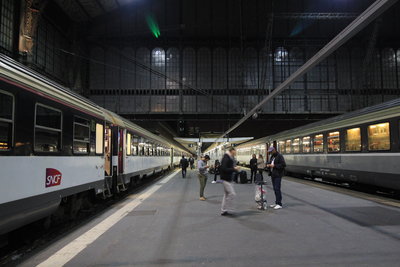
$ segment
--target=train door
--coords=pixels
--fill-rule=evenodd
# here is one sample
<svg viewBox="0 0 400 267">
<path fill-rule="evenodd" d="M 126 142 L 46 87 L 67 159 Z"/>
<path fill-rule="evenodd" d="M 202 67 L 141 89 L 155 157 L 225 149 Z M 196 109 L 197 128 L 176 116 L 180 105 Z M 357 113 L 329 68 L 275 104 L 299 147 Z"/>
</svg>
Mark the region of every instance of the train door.
<svg viewBox="0 0 400 267">
<path fill-rule="evenodd" d="M 105 130 L 104 141 L 104 145 L 105 165 L 104 163 L 105 176 L 112 176 L 112 132 L 110 126 L 111 125 L 106 125 Z"/>
<path fill-rule="evenodd" d="M 119 146 L 118 151 L 118 174 L 123 174 L 124 172 L 124 154 L 125 134 L 125 130 L 121 129 L 119 129 L 118 134 L 118 142 Z"/>
<path fill-rule="evenodd" d="M 174 161 L 174 150 L 172 147 L 170 150 L 170 165 L 173 169 L 174 165 L 173 167 Z"/>
<path fill-rule="evenodd" d="M 112 160 L 113 176 L 117 177 L 119 172 L 118 173 L 119 163 L 119 156 L 118 158 L 119 152 L 119 128 L 118 126 L 114 126 L 110 129 L 112 129 Z"/>
</svg>

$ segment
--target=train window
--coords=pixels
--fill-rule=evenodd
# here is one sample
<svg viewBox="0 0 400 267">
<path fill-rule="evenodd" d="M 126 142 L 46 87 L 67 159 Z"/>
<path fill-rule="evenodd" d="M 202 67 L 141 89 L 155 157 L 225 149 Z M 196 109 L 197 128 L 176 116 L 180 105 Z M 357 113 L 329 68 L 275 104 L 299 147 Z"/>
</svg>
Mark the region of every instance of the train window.
<svg viewBox="0 0 400 267">
<path fill-rule="evenodd" d="M 129 156 L 133 153 L 131 153 L 132 151 L 132 144 L 131 146 L 132 140 L 132 135 L 129 133 L 127 133 L 126 148 L 126 155 Z"/>
<path fill-rule="evenodd" d="M 319 134 L 314 136 L 313 145 L 313 151 L 316 153 L 322 153 L 324 148 L 323 149 L 324 143 L 324 136 L 323 134 Z"/>
<path fill-rule="evenodd" d="M 292 153 L 291 148 L 292 140 L 286 140 L 285 145 L 285 152 L 288 153 Z"/>
<path fill-rule="evenodd" d="M 62 112 L 58 110 L 39 104 L 36 105 L 35 127 L 35 131 L 34 150 L 38 152 L 55 152 L 59 151 L 61 146 L 62 126 Z"/>
<path fill-rule="evenodd" d="M 308 137 L 303 137 L 302 142 L 302 147 L 303 153 L 310 153 L 311 151 L 311 139 L 308 135 Z"/>
<path fill-rule="evenodd" d="M 297 138 L 293 140 L 292 151 L 294 153 L 300 153 L 300 140 L 301 139 Z"/>
<path fill-rule="evenodd" d="M 73 151 L 74 153 L 83 154 L 88 154 L 90 150 L 90 128 L 89 121 L 78 117 L 74 117 L 74 128 L 73 147 Z"/>
<path fill-rule="evenodd" d="M 103 154 L 104 134 L 104 126 L 102 124 L 98 124 L 97 122 L 96 127 L 96 149 L 95 153 L 98 154 Z"/>
<path fill-rule="evenodd" d="M 285 141 L 279 141 L 278 144 L 278 151 L 282 152 L 280 153 L 285 153 Z"/>
<path fill-rule="evenodd" d="M 140 141 L 138 145 L 139 149 L 139 154 L 140 156 L 144 156 L 145 154 L 145 144 L 143 139 L 140 139 Z"/>
<path fill-rule="evenodd" d="M 360 128 L 354 128 L 352 129 L 348 129 L 346 132 L 346 137 L 345 141 L 346 147 L 346 151 L 350 152 L 361 151 L 362 147 L 361 136 L 361 132 Z"/>
<path fill-rule="evenodd" d="M 3 151 L 11 149 L 13 136 L 13 123 L 14 115 L 13 117 L 14 109 L 14 97 L 10 94 L 0 91 L 0 151 Z"/>
<path fill-rule="evenodd" d="M 340 133 L 339 131 L 335 131 L 328 134 L 327 140 L 328 144 L 328 152 L 332 153 L 335 152 L 340 152 Z"/>
<path fill-rule="evenodd" d="M 138 136 L 136 136 L 134 135 L 132 139 L 131 146 L 132 155 L 135 156 L 139 155 L 138 150 L 138 140 L 139 140 Z"/>
<path fill-rule="evenodd" d="M 145 144 L 144 155 L 145 156 L 149 156 L 150 152 L 150 146 L 149 148 L 150 144 L 146 142 Z"/>
<path fill-rule="evenodd" d="M 387 121 L 387 123 L 382 123 L 368 126 L 368 147 L 370 151 L 390 150 L 390 125 Z"/>
</svg>

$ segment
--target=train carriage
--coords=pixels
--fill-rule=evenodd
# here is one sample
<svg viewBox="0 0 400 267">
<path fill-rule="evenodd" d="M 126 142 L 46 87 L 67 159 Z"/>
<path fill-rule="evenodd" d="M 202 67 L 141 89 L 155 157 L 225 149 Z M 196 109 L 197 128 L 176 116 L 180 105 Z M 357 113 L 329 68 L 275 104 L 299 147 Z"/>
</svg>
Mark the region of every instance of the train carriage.
<svg viewBox="0 0 400 267">
<path fill-rule="evenodd" d="M 24 225 L 52 214 L 62 206 L 67 213 L 79 210 L 81 199 L 89 194 L 104 197 L 117 193 L 144 176 L 170 168 L 177 162 L 172 153 L 187 154 L 185 150 L 119 116 L 100 107 L 81 96 L 47 79 L 5 56 L 0 56 L 0 174 L 2 185 L 0 189 L 0 235 Z"/>
<path fill-rule="evenodd" d="M 269 146 L 274 145 L 285 157 L 287 164 L 287 172 L 292 175 L 324 178 L 353 183 L 357 183 L 386 188 L 400 191 L 400 124 L 400 98 L 381 104 L 297 128 L 249 142 L 238 146 L 238 158 L 250 159 L 250 151 L 256 147 L 262 145 Z"/>
</svg>

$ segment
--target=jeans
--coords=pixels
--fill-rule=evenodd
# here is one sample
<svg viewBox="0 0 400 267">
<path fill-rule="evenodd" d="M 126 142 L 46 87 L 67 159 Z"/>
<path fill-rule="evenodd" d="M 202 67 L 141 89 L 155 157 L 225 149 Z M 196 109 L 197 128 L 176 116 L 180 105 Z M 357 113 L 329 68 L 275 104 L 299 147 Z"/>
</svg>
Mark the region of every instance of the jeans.
<svg viewBox="0 0 400 267">
<path fill-rule="evenodd" d="M 214 175 L 214 181 L 217 181 L 217 175 L 220 175 L 216 172 Z"/>
<path fill-rule="evenodd" d="M 236 193 L 232 182 L 223 181 L 224 193 L 221 210 L 222 213 L 235 210 L 234 209 L 233 204 Z"/>
<path fill-rule="evenodd" d="M 261 180 L 264 181 L 263 172 L 265 170 L 261 169 L 258 169 L 258 171 L 261 177 Z"/>
<path fill-rule="evenodd" d="M 282 178 L 280 177 L 273 177 L 271 178 L 274 191 L 276 199 L 275 205 L 276 204 L 282 206 L 282 201 L 281 184 Z"/>
<path fill-rule="evenodd" d="M 204 197 L 204 191 L 207 181 L 207 176 L 204 174 L 198 174 L 198 176 L 200 184 L 200 197 Z"/>
<path fill-rule="evenodd" d="M 251 175 L 250 180 L 252 184 L 256 179 L 257 169 L 251 169 Z"/>
<path fill-rule="evenodd" d="M 182 168 L 182 177 L 185 178 L 186 177 L 187 169 L 186 168 Z"/>
</svg>

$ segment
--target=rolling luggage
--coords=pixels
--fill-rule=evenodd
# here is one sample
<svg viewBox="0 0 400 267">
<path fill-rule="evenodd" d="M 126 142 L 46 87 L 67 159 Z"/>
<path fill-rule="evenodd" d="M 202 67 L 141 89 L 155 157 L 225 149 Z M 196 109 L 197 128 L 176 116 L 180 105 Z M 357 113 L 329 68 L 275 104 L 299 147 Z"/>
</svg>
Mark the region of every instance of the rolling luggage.
<svg viewBox="0 0 400 267">
<path fill-rule="evenodd" d="M 240 183 L 243 184 L 248 183 L 247 174 L 245 171 L 241 171 L 239 174 L 240 179 Z"/>
</svg>

